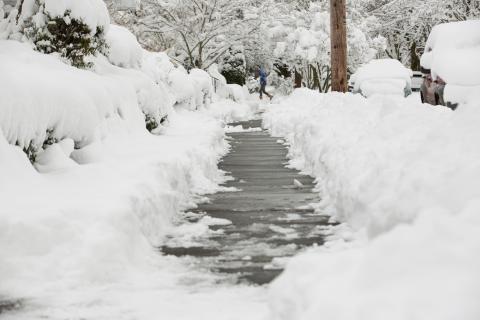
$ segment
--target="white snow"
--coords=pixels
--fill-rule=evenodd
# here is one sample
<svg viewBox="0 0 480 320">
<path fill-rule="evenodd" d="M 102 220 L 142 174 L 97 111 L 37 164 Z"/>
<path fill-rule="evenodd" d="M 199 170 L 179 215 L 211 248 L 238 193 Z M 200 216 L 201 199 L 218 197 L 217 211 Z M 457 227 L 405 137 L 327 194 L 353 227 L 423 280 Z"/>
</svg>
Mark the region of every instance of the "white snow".
<svg viewBox="0 0 480 320">
<path fill-rule="evenodd" d="M 405 90 L 410 90 L 411 84 L 412 71 L 403 66 L 398 60 L 392 59 L 376 59 L 378 60 L 373 60 L 359 68 L 353 76 L 354 86 L 354 92 L 361 92 L 364 96 L 369 97 L 375 94 L 387 94 L 392 95 L 405 96 Z"/>
<path fill-rule="evenodd" d="M 100 0 L 84 0 L 80 1 L 76 0 L 44 0 L 46 14 L 47 12 L 52 16 L 63 16 L 66 11 L 70 11 L 70 17 L 78 19 L 88 25 L 92 33 L 96 32 L 97 27 L 103 28 L 107 32 L 110 24 L 110 19 L 108 11 L 104 1 Z"/>
<path fill-rule="evenodd" d="M 274 136 L 285 136 L 290 147 L 291 164 L 296 167 L 313 175 L 317 180 L 322 202 L 321 210 L 332 215 L 336 220 L 348 223 L 354 232 L 354 242 L 346 243 L 341 239 L 292 259 L 286 270 L 272 286 L 270 292 L 270 305 L 273 319 L 318 319 L 319 315 L 327 319 L 337 320 L 366 319 L 478 319 L 480 315 L 478 300 L 480 296 L 480 257 L 476 254 L 480 249 L 480 167 L 477 161 L 480 157 L 479 138 L 480 100 L 473 100 L 470 104 L 462 105 L 454 112 L 448 109 L 421 104 L 412 100 L 387 96 L 378 96 L 366 99 L 359 95 L 345 94 L 322 94 L 307 90 L 296 90 L 293 95 L 277 105 L 271 105 L 264 117 L 266 126 Z"/>
<path fill-rule="evenodd" d="M 120 67 L 137 69 L 141 67 L 143 50 L 136 38 L 129 30 L 123 27 L 111 24 L 106 35 L 106 40 L 108 47 L 108 58 L 111 63 Z"/>
</svg>

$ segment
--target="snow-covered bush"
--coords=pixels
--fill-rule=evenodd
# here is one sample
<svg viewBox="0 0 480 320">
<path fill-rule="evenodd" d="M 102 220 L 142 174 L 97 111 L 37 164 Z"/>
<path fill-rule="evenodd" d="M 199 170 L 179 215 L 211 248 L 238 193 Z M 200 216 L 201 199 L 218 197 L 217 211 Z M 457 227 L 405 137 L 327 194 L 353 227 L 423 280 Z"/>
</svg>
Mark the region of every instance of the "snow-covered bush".
<svg viewBox="0 0 480 320">
<path fill-rule="evenodd" d="M 118 66 L 126 68 L 132 68 L 136 69 L 140 68 L 142 61 L 143 50 L 136 38 L 129 30 L 123 27 L 111 24 L 106 35 L 106 42 L 108 46 L 108 58 L 111 63 Z"/>
<path fill-rule="evenodd" d="M 331 79 L 330 60 L 330 15 L 328 9 L 323 1 L 311 3 L 308 10 L 304 9 L 297 10 L 293 9 L 294 3 L 278 3 L 267 15 L 262 23 L 262 28 L 265 40 L 265 45 L 270 48 L 272 64 L 287 67 L 290 73 L 296 72 L 296 76 L 302 78 L 302 84 L 310 88 L 315 88 L 322 92 L 329 92 Z M 355 15 L 349 15 L 347 22 L 348 61 L 348 69 L 352 71 L 373 58 L 379 49 L 380 39 L 371 35 L 369 26 L 362 23 L 362 19 L 358 19 Z"/>
<path fill-rule="evenodd" d="M 192 69 L 189 73 L 190 78 L 194 80 L 195 86 L 195 102 L 197 108 L 204 106 L 208 106 L 211 102 L 213 91 L 212 84 L 212 80 L 210 76 L 206 71 L 199 69 Z"/>
<path fill-rule="evenodd" d="M 0 94 L 1 98 L 0 126 L 7 141 L 24 148 L 32 160 L 51 142 L 69 138 L 75 142 L 75 147 L 81 148 L 95 141 L 104 135 L 108 123 L 115 121 L 124 122 L 127 126 L 145 128 L 144 113 L 159 124 L 171 109 L 166 88 L 156 84 L 146 75 L 139 71 L 112 66 L 104 57 L 98 57 L 95 61 L 94 72 L 83 70 L 64 64 L 56 57 L 35 52 L 26 44 L 10 40 L 0 42 L 0 68 L 2 72 L 0 79 Z"/>
<path fill-rule="evenodd" d="M 107 31 L 109 22 L 108 12 L 103 1 L 99 0 L 73 1 L 61 0 L 37 0 L 33 1 L 24 1 L 20 2 L 21 18 L 20 22 L 23 26 L 20 30 L 29 40 L 33 42 L 37 50 L 44 53 L 58 53 L 67 60 L 74 66 L 82 68 L 91 67 L 92 63 L 86 60 L 89 56 L 93 56 L 99 53 L 106 53 L 105 31 Z"/>
<path fill-rule="evenodd" d="M 242 47 L 231 47 L 222 58 L 221 67 L 221 73 L 225 78 L 229 84 L 245 85 L 246 75 L 246 69 L 245 56 Z"/>
</svg>

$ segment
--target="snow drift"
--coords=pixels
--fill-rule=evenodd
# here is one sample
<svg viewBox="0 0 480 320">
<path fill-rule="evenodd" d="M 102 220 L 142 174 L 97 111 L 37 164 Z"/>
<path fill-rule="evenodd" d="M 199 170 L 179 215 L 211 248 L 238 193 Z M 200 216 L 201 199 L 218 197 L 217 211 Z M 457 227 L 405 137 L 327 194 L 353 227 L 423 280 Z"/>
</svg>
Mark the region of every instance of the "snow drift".
<svg viewBox="0 0 480 320">
<path fill-rule="evenodd" d="M 407 99 L 377 96 L 368 100 L 358 95 L 344 94 L 322 94 L 306 90 L 297 90 L 291 97 L 266 111 L 265 124 L 274 135 L 285 136 L 290 146 L 291 163 L 316 177 L 325 212 L 329 213 L 337 220 L 346 222 L 355 232 L 357 241 L 337 247 L 340 243 L 332 243 L 333 250 L 326 248 L 315 249 L 292 260 L 285 272 L 271 287 L 271 308 L 274 319 L 318 319 L 319 315 L 328 319 L 457 319 L 479 319 L 480 275 L 480 259 L 476 253 L 480 248 L 480 166 L 475 159 L 480 159 L 479 138 L 480 105 L 476 101 L 460 106 L 456 113 L 444 108 L 414 103 Z"/>
</svg>

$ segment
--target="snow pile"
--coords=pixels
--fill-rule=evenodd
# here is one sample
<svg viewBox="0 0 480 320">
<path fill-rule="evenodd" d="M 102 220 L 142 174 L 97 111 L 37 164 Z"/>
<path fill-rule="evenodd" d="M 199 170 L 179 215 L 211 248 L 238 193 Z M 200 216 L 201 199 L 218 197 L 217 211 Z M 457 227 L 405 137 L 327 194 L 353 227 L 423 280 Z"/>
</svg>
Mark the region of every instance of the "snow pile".
<svg viewBox="0 0 480 320">
<path fill-rule="evenodd" d="M 377 60 L 373 60 L 358 69 L 356 73 L 352 77 L 352 81 L 354 84 L 354 92 L 358 92 L 367 97 L 369 97 L 375 94 L 386 94 L 403 96 L 411 94 L 411 78 L 413 75 L 412 71 L 403 66 L 398 60 L 392 59 L 379 59 Z"/>
<path fill-rule="evenodd" d="M 480 259 L 476 253 L 480 250 L 480 159 L 479 138 L 480 106 L 478 102 L 460 106 L 456 112 L 443 108 L 429 106 L 390 96 L 376 96 L 368 100 L 359 95 L 343 94 L 322 94 L 306 90 L 298 90 L 278 106 L 272 105 L 265 115 L 265 124 L 276 136 L 285 136 L 290 146 L 292 165 L 316 176 L 323 203 L 324 212 L 329 213 L 337 220 L 347 222 L 354 230 L 358 239 L 343 250 L 323 248 L 313 250 L 292 260 L 285 272 L 271 287 L 271 308 L 274 319 L 318 319 L 318 315 L 333 320 L 370 319 L 459 319 L 474 320 L 480 317 L 478 301 L 480 294 Z"/>
<path fill-rule="evenodd" d="M 469 100 L 471 94 L 480 91 L 480 62 L 478 58 L 480 55 L 480 20 L 471 20 L 459 22 L 441 24 L 434 27 L 427 41 L 425 52 L 422 56 L 421 61 L 422 67 L 428 70 L 431 70 L 433 79 L 439 77 L 444 80 L 447 84 L 445 91 L 446 100 L 456 102 L 464 103 Z"/>
<path fill-rule="evenodd" d="M 119 124 L 109 128 L 109 135 L 100 142 L 96 152 L 101 154 L 101 159 L 84 167 L 74 163 L 49 174 L 40 174 L 35 171 L 20 148 L 11 145 L 0 135 L 0 255 L 0 292 L 3 297 L 35 299 L 35 304 L 63 303 L 59 297 L 64 296 L 75 302 L 59 306 L 55 310 L 73 309 L 80 299 L 93 299 L 84 306 L 99 303 L 106 288 L 113 291 L 113 297 L 128 295 L 130 291 L 124 288 L 134 276 L 147 274 L 154 279 L 165 276 L 159 266 L 163 259 L 153 248 L 161 244 L 162 236 L 170 227 L 172 218 L 183 209 L 194 205 L 195 194 L 215 191 L 222 176 L 216 165 L 219 158 L 226 150 L 222 129 L 217 119 L 198 113 L 173 114 L 169 127 L 162 136 L 154 136 L 143 130 L 132 130 Z M 54 161 L 63 164 L 72 148 L 72 142 L 65 140 L 46 149 L 50 164 Z M 162 290 L 166 284 L 162 281 L 155 285 Z M 20 201 L 19 195 L 27 197 L 29 201 Z M 55 292 L 55 296 L 45 295 L 46 292 Z M 91 290 L 95 293 L 85 294 L 85 290 Z"/>
<path fill-rule="evenodd" d="M 108 58 L 111 63 L 120 67 L 137 69 L 141 66 L 143 50 L 134 35 L 126 28 L 111 24 L 106 35 L 106 40 L 108 47 Z"/>
</svg>

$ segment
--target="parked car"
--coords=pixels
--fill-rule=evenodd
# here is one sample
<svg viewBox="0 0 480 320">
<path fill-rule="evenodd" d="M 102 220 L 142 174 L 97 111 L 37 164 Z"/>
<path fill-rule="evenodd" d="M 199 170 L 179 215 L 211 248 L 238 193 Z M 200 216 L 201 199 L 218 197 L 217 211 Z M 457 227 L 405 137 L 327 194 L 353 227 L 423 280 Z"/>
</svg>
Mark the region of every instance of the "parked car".
<svg viewBox="0 0 480 320">
<path fill-rule="evenodd" d="M 413 71 L 412 82 L 411 86 L 412 92 L 420 92 L 421 86 L 423 82 L 423 73 L 419 71 Z"/>
<path fill-rule="evenodd" d="M 461 103 L 469 102 L 469 98 L 480 91 L 480 20 L 470 20 L 466 21 L 447 23 L 438 25 L 433 28 L 426 43 L 425 50 L 421 58 L 421 65 L 424 78 L 421 88 L 421 96 L 422 102 L 428 103 L 434 105 L 442 105 L 454 109 Z"/>
<path fill-rule="evenodd" d="M 411 94 L 411 85 L 412 71 L 401 64 L 398 60 L 392 59 L 375 59 L 359 68 L 355 74 L 351 76 L 350 81 L 354 93 L 359 93 L 366 97 L 369 97 L 376 94 L 384 94 L 401 96 L 405 97 Z"/>
<path fill-rule="evenodd" d="M 348 81 L 348 92 L 352 92 L 352 93 L 354 92 L 355 80 L 355 74 L 351 74 L 353 75 L 350 75 L 350 77 Z"/>
</svg>

